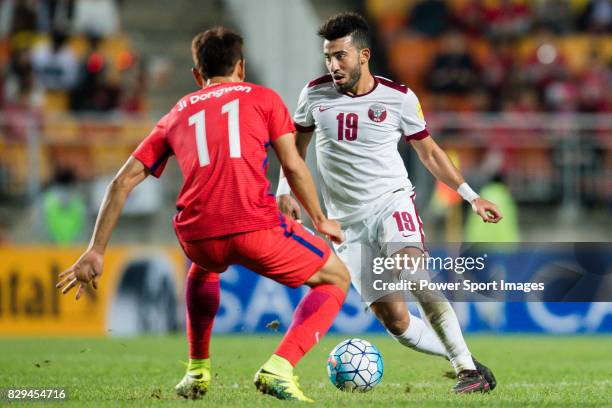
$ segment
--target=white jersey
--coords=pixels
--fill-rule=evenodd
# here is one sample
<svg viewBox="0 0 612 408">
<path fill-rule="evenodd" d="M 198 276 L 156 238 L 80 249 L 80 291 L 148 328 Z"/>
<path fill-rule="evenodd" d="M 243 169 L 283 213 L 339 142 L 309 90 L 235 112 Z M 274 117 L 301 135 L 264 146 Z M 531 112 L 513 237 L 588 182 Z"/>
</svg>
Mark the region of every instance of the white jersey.
<svg viewBox="0 0 612 408">
<path fill-rule="evenodd" d="M 394 191 L 402 188 L 410 192 L 413 188 L 397 147 L 399 139 L 404 136 L 408 139 L 422 139 L 429 135 L 419 102 L 415 94 L 408 88 L 381 77 L 375 77 L 375 86 L 369 93 L 352 97 L 340 92 L 334 87 L 331 75 L 326 75 L 311 82 L 302 90 L 294 118 L 298 131 L 315 131 L 316 142 L 317 164 L 322 193 L 329 217 L 346 225 L 365 219 L 382 207 Z"/>
</svg>

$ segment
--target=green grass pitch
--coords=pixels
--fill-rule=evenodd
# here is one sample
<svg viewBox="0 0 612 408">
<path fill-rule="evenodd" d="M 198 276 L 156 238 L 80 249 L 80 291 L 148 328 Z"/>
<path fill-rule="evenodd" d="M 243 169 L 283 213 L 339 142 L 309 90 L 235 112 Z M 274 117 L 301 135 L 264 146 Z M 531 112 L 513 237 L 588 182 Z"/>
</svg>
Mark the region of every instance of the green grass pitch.
<svg viewBox="0 0 612 408">
<path fill-rule="evenodd" d="M 451 366 L 444 360 L 405 349 L 386 336 L 360 335 L 378 346 L 384 356 L 385 370 L 382 383 L 367 394 L 350 394 L 338 391 L 328 381 L 325 368 L 327 353 L 346 336 L 326 336 L 297 367 L 296 373 L 306 394 L 316 400 L 318 405 L 327 407 L 398 406 L 422 407 L 543 406 L 612 406 L 612 338 L 608 336 L 561 337 L 519 336 L 469 336 L 467 340 L 474 354 L 493 369 L 498 379 L 498 387 L 492 394 L 456 396 L 449 392 L 454 382 L 443 375 Z M 0 339 L 0 388 L 15 387 L 66 387 L 69 393 L 69 401 L 52 406 L 198 406 L 262 407 L 283 406 L 287 403 L 257 393 L 251 381 L 254 373 L 274 349 L 281 335 L 250 335 L 246 336 L 214 336 L 211 353 L 213 360 L 213 382 L 211 390 L 203 401 L 187 401 L 174 396 L 174 386 L 184 374 L 184 366 L 178 361 L 186 359 L 186 341 L 182 336 L 94 339 Z M 14 406 L 33 405 L 21 402 Z M 37 401 L 34 406 L 44 405 Z"/>
</svg>

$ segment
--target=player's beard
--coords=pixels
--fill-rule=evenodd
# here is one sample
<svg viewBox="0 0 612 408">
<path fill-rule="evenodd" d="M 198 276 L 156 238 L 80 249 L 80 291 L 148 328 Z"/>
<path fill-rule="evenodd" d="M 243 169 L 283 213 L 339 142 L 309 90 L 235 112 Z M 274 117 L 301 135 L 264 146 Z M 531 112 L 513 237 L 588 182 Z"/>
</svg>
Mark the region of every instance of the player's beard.
<svg viewBox="0 0 612 408">
<path fill-rule="evenodd" d="M 351 91 L 356 85 L 359 81 L 361 77 L 361 67 L 358 65 L 352 70 L 348 72 L 347 71 L 348 79 L 344 84 L 339 84 L 335 83 L 336 88 L 340 91 L 344 93 Z"/>
</svg>

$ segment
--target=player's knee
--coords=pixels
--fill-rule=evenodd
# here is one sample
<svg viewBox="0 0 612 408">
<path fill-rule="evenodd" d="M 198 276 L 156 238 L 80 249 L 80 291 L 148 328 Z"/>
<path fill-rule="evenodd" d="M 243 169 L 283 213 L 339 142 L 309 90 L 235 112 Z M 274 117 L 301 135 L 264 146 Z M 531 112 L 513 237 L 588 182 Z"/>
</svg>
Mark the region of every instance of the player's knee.
<svg viewBox="0 0 612 408">
<path fill-rule="evenodd" d="M 332 254 L 329 261 L 331 268 L 332 272 L 331 277 L 334 282 L 329 282 L 337 286 L 345 293 L 347 293 L 350 285 L 350 275 L 346 266 L 335 254 Z"/>
<path fill-rule="evenodd" d="M 401 316 L 386 316 L 383 322 L 386 329 L 394 335 L 400 335 L 406 332 L 409 326 L 410 322 L 409 315 L 405 315 Z"/>
<path fill-rule="evenodd" d="M 350 277 L 348 271 L 343 263 L 339 263 L 338 267 L 334 269 L 331 273 L 326 274 L 322 282 L 324 284 L 331 284 L 336 286 L 341 289 L 345 293 L 347 293 L 350 285 Z"/>
<path fill-rule="evenodd" d="M 345 293 L 347 293 L 350 286 L 350 276 L 348 270 L 345 265 L 341 262 L 340 263 L 340 268 L 338 269 L 337 278 L 338 282 L 335 284 Z"/>
<path fill-rule="evenodd" d="M 318 285 L 329 284 L 337 286 L 345 293 L 347 293 L 350 285 L 350 276 L 346 267 L 335 254 L 332 254 L 325 266 L 311 277 L 306 283 L 308 285 L 313 287 Z"/>
</svg>

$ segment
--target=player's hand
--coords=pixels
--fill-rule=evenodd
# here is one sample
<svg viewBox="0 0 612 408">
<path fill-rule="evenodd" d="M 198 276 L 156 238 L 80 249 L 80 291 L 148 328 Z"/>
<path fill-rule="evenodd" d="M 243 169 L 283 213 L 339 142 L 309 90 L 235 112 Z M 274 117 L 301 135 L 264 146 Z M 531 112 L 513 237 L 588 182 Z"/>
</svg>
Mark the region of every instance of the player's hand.
<svg viewBox="0 0 612 408">
<path fill-rule="evenodd" d="M 483 220 L 485 222 L 494 223 L 498 223 L 503 217 L 501 213 L 498 209 L 495 204 L 485 199 L 479 197 L 475 199 L 471 202 L 472 208 Z"/>
<path fill-rule="evenodd" d="M 277 200 L 280 211 L 287 216 L 295 220 L 301 220 L 301 210 L 299 205 L 295 199 L 289 194 L 283 194 L 278 197 Z"/>
<path fill-rule="evenodd" d="M 74 287 L 78 285 L 76 296 L 77 301 L 80 298 L 86 286 L 91 283 L 94 289 L 98 289 L 98 282 L 103 270 L 103 254 L 92 249 L 88 249 L 81 256 L 69 269 L 59 274 L 60 281 L 55 287 L 61 289 L 63 294 L 67 293 Z"/>
<path fill-rule="evenodd" d="M 315 227 L 319 233 L 323 234 L 329 237 L 331 241 L 337 244 L 341 244 L 344 240 L 344 237 L 340 225 L 337 221 L 333 220 L 326 219 L 316 224 L 315 223 Z"/>
</svg>

